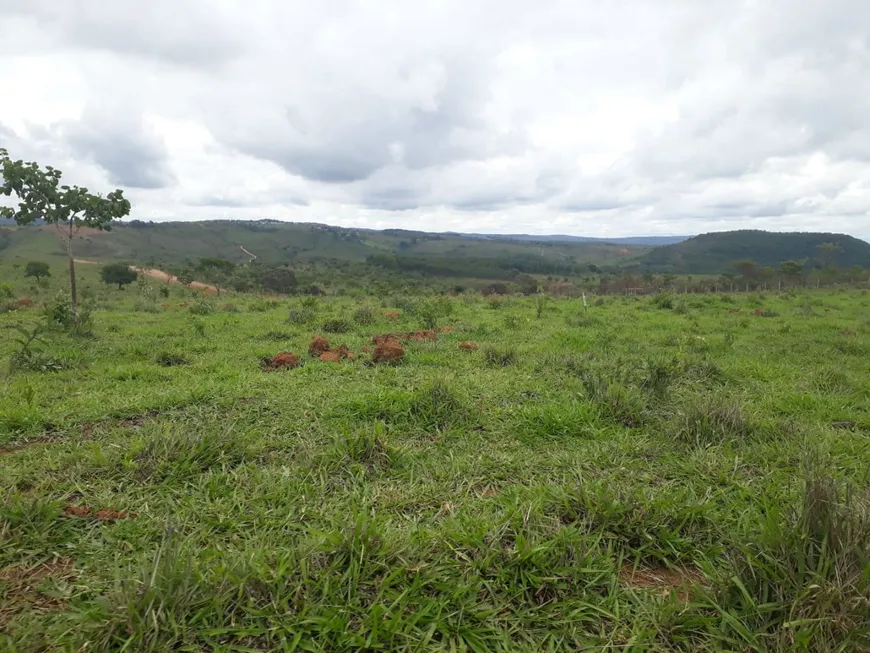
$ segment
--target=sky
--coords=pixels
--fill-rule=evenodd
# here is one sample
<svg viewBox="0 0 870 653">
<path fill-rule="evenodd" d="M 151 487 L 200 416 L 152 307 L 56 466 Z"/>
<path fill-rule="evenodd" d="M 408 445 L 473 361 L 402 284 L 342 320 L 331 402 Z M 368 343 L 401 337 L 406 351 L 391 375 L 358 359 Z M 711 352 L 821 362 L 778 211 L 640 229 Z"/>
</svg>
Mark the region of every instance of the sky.
<svg viewBox="0 0 870 653">
<path fill-rule="evenodd" d="M 252 219 L 267 218 L 371 228 L 603 236 L 689 234 L 745 228 L 785 231 L 837 231 L 870 239 L 870 15 L 865 0 L 427 0 L 244 0 L 148 0 L 0 0 L 0 143 L 13 157 L 62 168 L 65 181 L 104 193 L 121 187 L 134 206 L 130 217 L 145 220 Z"/>
</svg>

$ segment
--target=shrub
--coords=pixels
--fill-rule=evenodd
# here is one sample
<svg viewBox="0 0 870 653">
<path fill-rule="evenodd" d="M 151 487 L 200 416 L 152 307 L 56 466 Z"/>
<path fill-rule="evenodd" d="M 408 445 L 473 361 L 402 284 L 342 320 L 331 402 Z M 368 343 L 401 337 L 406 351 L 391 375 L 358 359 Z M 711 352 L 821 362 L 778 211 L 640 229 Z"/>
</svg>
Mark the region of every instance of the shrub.
<svg viewBox="0 0 870 653">
<path fill-rule="evenodd" d="M 329 333 L 340 334 L 345 333 L 351 330 L 352 326 L 349 321 L 341 318 L 333 318 L 325 321 L 322 326 L 322 331 Z"/>
<path fill-rule="evenodd" d="M 234 303 L 229 302 L 222 305 L 221 310 L 225 312 L 232 313 L 238 313 L 240 308 Z"/>
<path fill-rule="evenodd" d="M 215 309 L 213 303 L 205 299 L 200 298 L 193 302 L 189 307 L 189 312 L 195 315 L 207 315 L 213 313 Z"/>
</svg>

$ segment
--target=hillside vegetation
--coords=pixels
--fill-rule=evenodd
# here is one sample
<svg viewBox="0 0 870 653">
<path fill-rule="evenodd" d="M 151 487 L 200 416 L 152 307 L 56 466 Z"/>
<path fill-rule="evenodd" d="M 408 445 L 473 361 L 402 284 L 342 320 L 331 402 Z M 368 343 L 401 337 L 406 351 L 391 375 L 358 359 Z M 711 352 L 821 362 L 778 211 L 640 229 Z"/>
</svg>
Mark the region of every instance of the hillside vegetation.
<svg viewBox="0 0 870 653">
<path fill-rule="evenodd" d="M 853 266 L 870 267 L 870 244 L 845 234 L 825 233 L 778 233 L 755 230 L 739 230 L 726 232 L 702 234 L 679 243 L 656 248 L 649 251 L 636 262 L 640 269 L 654 272 L 680 274 L 715 274 L 732 271 L 732 266 L 736 261 L 747 260 L 755 262 L 758 266 L 775 268 L 785 261 L 808 261 L 822 263 L 820 247 L 828 242 L 841 248 L 830 262 L 844 268 Z"/>
<path fill-rule="evenodd" d="M 399 256 L 405 259 L 420 259 L 426 265 L 447 269 L 455 276 L 485 276 L 495 269 L 507 274 L 515 268 L 538 272 L 571 272 L 589 264 L 613 264 L 643 254 L 649 247 L 617 245 L 604 242 L 533 242 L 398 230 L 349 229 L 324 225 L 267 221 L 215 221 L 203 222 L 145 223 L 136 221 L 115 225 L 111 232 L 82 232 L 74 244 L 79 257 L 107 261 L 127 261 L 160 265 L 174 265 L 190 263 L 204 257 L 216 257 L 239 263 L 248 262 L 253 254 L 260 263 L 291 265 L 333 261 L 362 262 L 376 255 Z M 26 233 L 14 227 L 0 227 L 0 258 L 27 260 L 39 255 L 61 254 L 52 228 L 31 226 Z"/>
</svg>

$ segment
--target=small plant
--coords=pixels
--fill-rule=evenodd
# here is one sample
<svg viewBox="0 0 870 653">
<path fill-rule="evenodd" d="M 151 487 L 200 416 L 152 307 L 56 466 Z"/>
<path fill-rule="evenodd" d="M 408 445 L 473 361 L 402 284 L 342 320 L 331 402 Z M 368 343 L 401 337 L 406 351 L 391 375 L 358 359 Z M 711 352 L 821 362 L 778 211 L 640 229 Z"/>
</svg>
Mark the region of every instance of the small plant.
<svg viewBox="0 0 870 653">
<path fill-rule="evenodd" d="M 676 438 L 685 443 L 703 447 L 717 444 L 733 438 L 744 438 L 752 434 L 754 428 L 751 422 L 747 419 L 741 406 L 736 401 L 728 403 L 719 403 L 712 399 L 709 398 L 690 404 L 680 416 Z"/>
<path fill-rule="evenodd" d="M 273 309 L 277 308 L 282 304 L 277 300 L 262 300 L 251 303 L 248 307 L 249 312 L 266 312 Z"/>
<path fill-rule="evenodd" d="M 302 298 L 301 302 L 301 306 L 305 309 L 313 310 L 317 308 L 318 302 L 317 295 L 310 295 Z"/>
<path fill-rule="evenodd" d="M 159 365 L 165 367 L 186 366 L 192 364 L 188 359 L 181 355 L 176 353 L 163 351 L 155 358 L 155 362 Z"/>
<path fill-rule="evenodd" d="M 36 343 L 45 343 L 39 338 L 44 328 L 38 325 L 29 331 L 20 325 L 12 327 L 21 335 L 13 339 L 19 344 L 20 349 L 11 355 L 9 363 L 10 372 L 30 371 L 35 372 L 53 372 L 65 369 L 65 365 L 60 361 L 35 348 Z"/>
<path fill-rule="evenodd" d="M 547 296 L 542 294 L 538 294 L 536 298 L 536 318 L 541 319 L 543 315 L 548 300 Z"/>
<path fill-rule="evenodd" d="M 489 365 L 496 366 L 509 366 L 515 364 L 518 358 L 516 350 L 513 348 L 499 349 L 492 347 L 485 348 L 483 353 L 484 359 Z"/>
<path fill-rule="evenodd" d="M 190 322 L 192 328 L 197 336 L 201 338 L 205 337 L 206 333 L 206 324 L 202 320 L 194 318 Z"/>
<path fill-rule="evenodd" d="M 499 295 L 489 295 L 487 298 L 487 305 L 489 309 L 496 310 L 501 309 L 504 304 L 503 298 Z"/>
<path fill-rule="evenodd" d="M 509 315 L 504 318 L 504 327 L 509 330 L 516 330 L 520 328 L 520 321 L 518 317 L 513 315 Z"/>
<path fill-rule="evenodd" d="M 325 321 L 322 326 L 323 331 L 329 333 L 340 334 L 345 333 L 351 330 L 352 326 L 347 320 L 340 318 L 333 318 Z"/>
<path fill-rule="evenodd" d="M 396 452 L 387 442 L 385 425 L 381 422 L 376 422 L 373 428 L 345 434 L 340 444 L 343 459 L 363 465 L 369 469 L 386 469 L 392 465 L 396 457 Z"/>
<path fill-rule="evenodd" d="M 261 339 L 271 341 L 283 341 L 290 340 L 295 336 L 291 332 L 274 330 L 264 333 L 261 337 Z"/>
<path fill-rule="evenodd" d="M 163 298 L 169 298 L 170 296 L 170 291 L 169 287 L 164 285 L 160 287 L 159 292 L 160 296 Z"/>
<path fill-rule="evenodd" d="M 157 304 L 153 301 L 145 299 L 137 299 L 134 303 L 133 310 L 137 312 L 152 313 L 157 313 L 159 310 Z"/>
<path fill-rule="evenodd" d="M 659 293 L 653 297 L 652 301 L 653 305 L 660 309 L 666 310 L 670 310 L 674 309 L 674 300 L 672 295 L 668 293 Z"/>
<path fill-rule="evenodd" d="M 221 310 L 228 313 L 239 313 L 239 308 L 235 303 L 229 302 L 222 305 Z"/>
</svg>

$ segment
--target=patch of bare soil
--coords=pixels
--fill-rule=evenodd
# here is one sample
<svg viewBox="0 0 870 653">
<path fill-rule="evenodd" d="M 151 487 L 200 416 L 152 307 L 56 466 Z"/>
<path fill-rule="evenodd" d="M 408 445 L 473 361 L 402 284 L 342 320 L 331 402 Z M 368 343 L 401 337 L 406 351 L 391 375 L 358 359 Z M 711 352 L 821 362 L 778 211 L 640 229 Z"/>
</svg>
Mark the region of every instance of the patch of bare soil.
<svg viewBox="0 0 870 653">
<path fill-rule="evenodd" d="M 340 363 L 342 359 L 341 353 L 338 351 L 325 351 L 320 356 L 320 360 L 324 362 L 336 363 Z"/>
<path fill-rule="evenodd" d="M 440 327 L 436 330 L 440 333 L 451 333 L 454 331 L 454 327 L 445 325 Z"/>
<path fill-rule="evenodd" d="M 693 586 L 702 586 L 706 580 L 697 570 L 685 569 L 674 569 L 663 567 L 637 567 L 625 566 L 620 571 L 618 576 L 620 581 L 623 585 L 632 589 L 651 591 L 660 596 L 666 596 L 675 592 L 681 601 L 689 601 L 692 597 L 691 590 Z"/>
<path fill-rule="evenodd" d="M 470 341 L 466 341 L 459 344 L 459 348 L 465 350 L 469 351 L 473 351 L 478 349 L 478 345 L 475 343 Z"/>
<path fill-rule="evenodd" d="M 86 506 L 67 505 L 64 509 L 64 515 L 68 517 L 93 518 L 98 521 L 113 521 L 129 519 L 136 519 L 138 515 L 130 512 L 117 510 L 110 508 L 105 508 L 94 511 Z"/>
<path fill-rule="evenodd" d="M 385 318 L 392 320 L 400 319 L 401 315 L 400 313 L 395 311 L 390 312 L 383 313 Z"/>
</svg>

